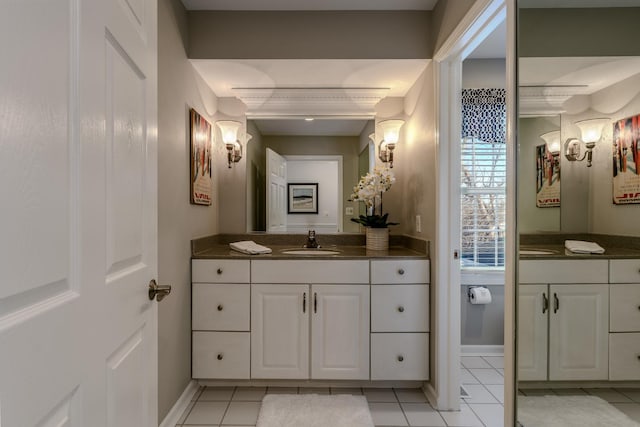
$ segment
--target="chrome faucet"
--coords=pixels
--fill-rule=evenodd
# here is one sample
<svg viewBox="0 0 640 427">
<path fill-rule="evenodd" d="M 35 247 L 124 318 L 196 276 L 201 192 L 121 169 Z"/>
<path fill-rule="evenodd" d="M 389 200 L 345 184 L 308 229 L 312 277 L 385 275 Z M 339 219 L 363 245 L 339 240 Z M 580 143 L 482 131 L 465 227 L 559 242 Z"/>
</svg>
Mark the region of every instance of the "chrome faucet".
<svg viewBox="0 0 640 427">
<path fill-rule="evenodd" d="M 316 240 L 316 234 L 315 230 L 309 230 L 307 240 L 305 244 L 302 246 L 305 248 L 320 248 L 320 246 Z"/>
</svg>

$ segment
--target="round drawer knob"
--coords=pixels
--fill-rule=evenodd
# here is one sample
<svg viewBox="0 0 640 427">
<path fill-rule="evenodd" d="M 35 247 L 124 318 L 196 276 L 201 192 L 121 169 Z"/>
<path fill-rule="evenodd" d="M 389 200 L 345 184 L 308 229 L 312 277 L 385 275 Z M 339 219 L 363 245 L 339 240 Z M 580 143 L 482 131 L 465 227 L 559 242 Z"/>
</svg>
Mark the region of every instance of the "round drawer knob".
<svg viewBox="0 0 640 427">
<path fill-rule="evenodd" d="M 637 357 L 640 361 L 640 355 L 639 355 Z"/>
<path fill-rule="evenodd" d="M 400 354 L 397 358 L 397 359 L 399 362 L 403 362 L 404 361 L 404 357 L 401 355 Z"/>
<path fill-rule="evenodd" d="M 399 306 L 397 310 L 399 311 L 397 312 L 403 313 L 405 309 L 404 308 L 403 306 Z"/>
<path fill-rule="evenodd" d="M 638 307 L 639 311 L 640 309 L 640 304 Z"/>
<path fill-rule="evenodd" d="M 404 275 L 405 271 L 405 270 L 401 268 L 399 269 L 398 270 L 398 274 L 400 275 Z"/>
<path fill-rule="evenodd" d="M 223 273 L 223 270 L 220 268 L 217 269 L 217 274 L 220 275 Z"/>
<path fill-rule="evenodd" d="M 221 353 L 217 355 L 217 360 L 223 360 L 223 356 L 224 357 L 222 353 Z"/>
<path fill-rule="evenodd" d="M 222 309 L 224 308 L 222 304 L 221 304 L 217 306 L 217 310 L 220 311 L 224 310 Z"/>
</svg>

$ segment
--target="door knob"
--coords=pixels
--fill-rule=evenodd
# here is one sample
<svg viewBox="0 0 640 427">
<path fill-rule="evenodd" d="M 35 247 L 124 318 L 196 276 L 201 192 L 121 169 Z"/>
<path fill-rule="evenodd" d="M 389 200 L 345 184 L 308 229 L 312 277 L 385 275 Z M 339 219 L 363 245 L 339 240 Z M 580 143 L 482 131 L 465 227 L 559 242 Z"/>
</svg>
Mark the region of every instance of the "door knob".
<svg viewBox="0 0 640 427">
<path fill-rule="evenodd" d="M 149 283 L 149 287 L 148 294 L 150 301 L 155 299 L 159 302 L 163 300 L 171 291 L 171 286 L 158 286 L 154 278 Z"/>
</svg>

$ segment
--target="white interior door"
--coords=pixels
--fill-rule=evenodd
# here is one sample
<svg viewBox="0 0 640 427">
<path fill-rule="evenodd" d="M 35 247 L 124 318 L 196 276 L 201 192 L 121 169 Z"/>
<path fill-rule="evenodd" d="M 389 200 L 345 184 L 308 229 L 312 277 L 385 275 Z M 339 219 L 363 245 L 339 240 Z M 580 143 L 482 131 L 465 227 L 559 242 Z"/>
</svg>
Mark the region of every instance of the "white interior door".
<svg viewBox="0 0 640 427">
<path fill-rule="evenodd" d="M 287 170 L 286 159 L 271 149 L 267 148 L 266 150 L 267 186 L 266 190 L 267 194 L 266 200 L 267 204 L 267 231 L 278 232 L 282 232 L 286 231 L 287 202 Z"/>
<path fill-rule="evenodd" d="M 147 285 L 156 274 L 156 121 L 157 15 L 155 0 L 90 0 L 57 2 L 33 0 L 0 2 L 0 44 L 4 59 L 0 76 L 0 196 L 4 202 L 0 215 L 0 272 L 0 425 L 6 427 L 53 426 L 157 427 L 157 356 L 156 305 L 148 300 Z"/>
</svg>

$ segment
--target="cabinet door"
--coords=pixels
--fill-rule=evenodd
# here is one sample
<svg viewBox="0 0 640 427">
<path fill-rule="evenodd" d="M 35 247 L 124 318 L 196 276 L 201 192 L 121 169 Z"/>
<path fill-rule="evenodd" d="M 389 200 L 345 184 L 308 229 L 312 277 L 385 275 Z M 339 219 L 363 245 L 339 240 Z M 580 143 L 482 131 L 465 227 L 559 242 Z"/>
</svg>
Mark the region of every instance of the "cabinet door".
<svg viewBox="0 0 640 427">
<path fill-rule="evenodd" d="M 550 285 L 551 305 L 550 312 L 549 345 L 549 380 L 606 380 L 608 376 L 608 338 L 609 298 L 608 285 L 594 285 L 573 284 L 569 285 Z"/>
<path fill-rule="evenodd" d="M 251 284 L 251 378 L 307 379 L 309 375 L 309 322 L 310 298 L 308 285 L 301 285 Z"/>
<path fill-rule="evenodd" d="M 369 286 L 363 285 L 312 285 L 312 358 L 311 378 L 316 379 L 369 379 Z"/>
<path fill-rule="evenodd" d="M 547 379 L 547 344 L 548 318 L 549 298 L 548 285 L 519 285 L 518 308 L 518 375 L 520 380 L 530 381 Z"/>
</svg>

